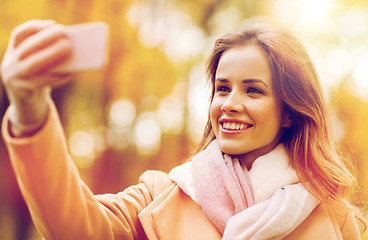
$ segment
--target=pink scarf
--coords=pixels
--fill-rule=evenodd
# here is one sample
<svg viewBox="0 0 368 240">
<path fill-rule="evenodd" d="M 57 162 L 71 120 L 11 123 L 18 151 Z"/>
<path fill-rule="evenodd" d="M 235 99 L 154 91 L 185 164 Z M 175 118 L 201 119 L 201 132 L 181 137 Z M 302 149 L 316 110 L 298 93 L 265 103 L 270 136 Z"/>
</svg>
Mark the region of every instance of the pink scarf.
<svg viewBox="0 0 368 240">
<path fill-rule="evenodd" d="M 249 171 L 242 168 L 237 158 L 222 153 L 215 139 L 207 148 L 193 157 L 191 161 L 172 169 L 169 175 L 170 179 L 177 183 L 182 190 L 201 206 L 204 212 L 221 233 L 224 239 L 282 239 L 299 225 L 314 209 L 320 202 L 300 184 L 295 172 L 291 167 L 287 154 L 282 143 L 269 153 L 256 159 Z"/>
<path fill-rule="evenodd" d="M 216 226 L 221 233 L 223 233 L 228 220 L 234 215 L 255 204 L 254 201 L 253 191 L 248 172 L 243 170 L 237 158 L 233 158 L 228 155 L 223 155 L 218 146 L 217 141 L 213 141 L 205 150 L 199 153 L 192 158 L 192 170 L 194 185 L 198 199 L 203 210 L 206 214 Z"/>
</svg>

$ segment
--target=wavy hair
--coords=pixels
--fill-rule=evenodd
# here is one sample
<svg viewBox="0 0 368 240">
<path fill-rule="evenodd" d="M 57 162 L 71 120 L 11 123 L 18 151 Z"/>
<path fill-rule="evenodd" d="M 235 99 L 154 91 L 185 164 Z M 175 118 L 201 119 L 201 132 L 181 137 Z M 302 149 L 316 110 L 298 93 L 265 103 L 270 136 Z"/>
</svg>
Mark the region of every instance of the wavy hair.
<svg viewBox="0 0 368 240">
<path fill-rule="evenodd" d="M 212 103 L 214 95 L 214 84 L 217 67 L 222 54 L 227 50 L 235 46 L 252 44 L 261 48 L 267 55 L 270 63 L 272 74 L 272 83 L 286 110 L 291 113 L 293 122 L 292 126 L 286 129 L 281 140 L 285 145 L 290 158 L 292 166 L 296 171 L 299 178 L 305 187 L 320 200 L 345 208 L 351 206 L 347 200 L 352 188 L 358 182 L 348 168 L 349 162 L 345 160 L 332 136 L 331 124 L 328 118 L 328 112 L 325 100 L 316 70 L 302 42 L 288 30 L 274 23 L 271 19 L 264 17 L 255 17 L 244 21 L 236 30 L 225 35 L 217 40 L 207 62 L 206 69 L 209 76 L 212 93 L 210 99 Z M 196 152 L 203 150 L 215 138 L 209 116 L 203 137 Z"/>
</svg>

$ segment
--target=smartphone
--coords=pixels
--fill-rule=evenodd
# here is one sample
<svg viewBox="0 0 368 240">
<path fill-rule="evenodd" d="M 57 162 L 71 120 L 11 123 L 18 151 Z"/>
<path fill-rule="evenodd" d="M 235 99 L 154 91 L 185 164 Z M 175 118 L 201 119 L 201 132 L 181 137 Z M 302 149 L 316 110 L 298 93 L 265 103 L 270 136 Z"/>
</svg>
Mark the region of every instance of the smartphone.
<svg viewBox="0 0 368 240">
<path fill-rule="evenodd" d="M 70 39 L 72 43 L 73 48 L 73 52 L 70 58 L 65 62 L 55 67 L 51 72 L 74 72 L 90 70 L 95 70 L 103 68 L 107 64 L 109 45 L 108 47 L 109 32 L 109 28 L 107 24 L 103 22 L 92 22 L 88 23 L 66 26 L 66 34 Z"/>
</svg>

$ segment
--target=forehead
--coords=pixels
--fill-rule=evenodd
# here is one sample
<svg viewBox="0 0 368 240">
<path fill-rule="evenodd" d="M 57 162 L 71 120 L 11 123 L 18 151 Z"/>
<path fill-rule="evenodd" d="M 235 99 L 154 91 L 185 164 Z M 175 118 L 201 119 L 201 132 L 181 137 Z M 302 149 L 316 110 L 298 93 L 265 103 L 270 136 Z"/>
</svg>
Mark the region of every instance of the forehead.
<svg viewBox="0 0 368 240">
<path fill-rule="evenodd" d="M 233 47 L 225 51 L 222 55 L 219 61 L 216 73 L 216 78 L 225 78 L 231 80 L 242 80 L 250 78 L 255 79 L 260 79 L 264 81 L 269 84 L 271 84 L 271 76 L 272 78 L 271 70 L 267 54 L 265 53 L 263 49 L 258 46 L 254 45 L 242 45 Z"/>
</svg>

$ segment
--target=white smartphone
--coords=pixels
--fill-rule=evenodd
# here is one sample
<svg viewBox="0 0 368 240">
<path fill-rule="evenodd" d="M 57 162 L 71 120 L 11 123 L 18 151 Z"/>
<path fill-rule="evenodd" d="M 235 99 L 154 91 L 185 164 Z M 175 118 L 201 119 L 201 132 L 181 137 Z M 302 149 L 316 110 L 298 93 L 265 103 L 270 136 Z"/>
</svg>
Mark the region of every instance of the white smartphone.
<svg viewBox="0 0 368 240">
<path fill-rule="evenodd" d="M 52 72 L 75 72 L 89 70 L 95 70 L 103 67 L 107 64 L 109 45 L 108 47 L 109 32 L 109 28 L 107 24 L 103 22 L 92 22 L 88 23 L 66 26 L 66 32 L 72 43 L 73 48 L 73 52 L 71 57 L 67 61 L 52 69 Z"/>
</svg>

